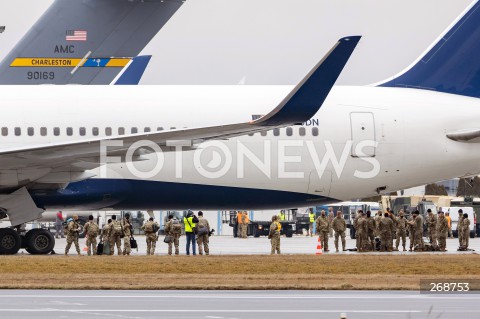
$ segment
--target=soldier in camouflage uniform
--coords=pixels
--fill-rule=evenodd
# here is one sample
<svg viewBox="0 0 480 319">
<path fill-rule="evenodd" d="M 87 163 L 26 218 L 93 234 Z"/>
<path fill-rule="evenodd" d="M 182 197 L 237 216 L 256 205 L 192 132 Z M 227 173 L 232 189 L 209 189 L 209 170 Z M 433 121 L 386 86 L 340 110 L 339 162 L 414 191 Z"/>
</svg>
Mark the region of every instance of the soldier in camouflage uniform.
<svg viewBox="0 0 480 319">
<path fill-rule="evenodd" d="M 97 253 L 97 239 L 96 239 L 99 234 L 99 227 L 98 225 L 94 220 L 93 214 L 89 216 L 89 221 L 85 224 L 84 228 L 86 235 L 87 255 L 89 256 L 93 253 L 95 256 Z"/>
<path fill-rule="evenodd" d="M 424 250 L 423 231 L 423 219 L 420 215 L 419 211 L 418 210 L 413 213 L 414 214 L 414 218 L 413 222 L 415 239 L 414 240 L 414 244 L 415 250 L 422 251 Z"/>
<path fill-rule="evenodd" d="M 341 238 L 342 248 L 343 251 L 346 251 L 346 238 L 345 240 L 346 234 L 345 235 L 346 227 L 346 222 L 341 211 L 337 211 L 337 216 L 333 219 L 332 224 L 332 228 L 335 232 L 334 236 L 335 236 L 334 242 L 336 250 L 336 252 L 339 252 L 339 237 Z"/>
<path fill-rule="evenodd" d="M 429 239 L 431 245 L 437 245 L 436 227 L 437 219 L 436 217 L 431 210 L 432 209 L 428 209 L 427 212 L 426 225 L 427 223 L 427 231 Z"/>
<path fill-rule="evenodd" d="M 381 242 L 381 251 L 387 251 L 391 252 L 392 251 L 393 237 L 394 228 L 392 219 L 389 217 L 389 213 L 385 213 L 383 218 L 380 220 L 381 228 L 381 232 L 380 236 Z"/>
<path fill-rule="evenodd" d="M 154 222 L 154 219 L 152 217 L 140 228 L 145 232 L 147 247 L 147 255 L 154 255 L 156 246 L 156 243 L 158 239 L 157 233 L 156 233 L 155 229 L 158 229 L 159 226 L 158 223 Z"/>
<path fill-rule="evenodd" d="M 242 231 L 242 238 L 248 239 L 248 225 L 249 221 L 248 219 L 248 215 L 246 211 L 245 210 L 242 214 L 242 226 L 243 224 Z M 208 243 L 207 244 L 208 246 Z"/>
<path fill-rule="evenodd" d="M 367 211 L 367 218 L 366 216 L 367 224 L 367 241 L 366 250 L 369 251 L 374 251 L 375 249 L 375 237 L 376 227 L 375 220 L 371 215 L 371 211 Z"/>
<path fill-rule="evenodd" d="M 444 215 L 444 214 L 441 210 L 438 214 L 438 217 L 436 225 L 436 231 L 438 240 L 438 244 L 440 251 L 446 251 L 446 239 L 448 235 L 448 222 Z"/>
<path fill-rule="evenodd" d="M 172 247 L 174 244 L 175 248 L 175 255 L 179 255 L 179 239 L 181 235 L 182 228 L 180 223 L 178 220 L 174 218 L 174 215 L 169 215 L 167 223 L 165 225 L 165 234 L 172 237 L 172 239 L 168 244 L 168 254 L 172 256 Z"/>
<path fill-rule="evenodd" d="M 209 255 L 209 239 L 210 227 L 208 221 L 208 220 L 203 217 L 203 212 L 199 210 L 198 215 L 198 220 L 199 220 L 196 227 L 197 227 L 197 243 L 200 255 L 203 255 L 203 251 L 205 251 L 205 255 Z M 245 237 L 246 239 L 246 235 L 245 233 Z M 245 214 L 246 216 L 246 211 Z M 205 229 L 207 230 L 202 230 Z"/>
<path fill-rule="evenodd" d="M 316 220 L 316 230 L 319 235 L 320 241 L 324 252 L 329 252 L 328 245 L 330 225 L 328 218 L 326 214 L 325 210 L 321 210 L 321 214 Z"/>
<path fill-rule="evenodd" d="M 131 251 L 130 239 L 132 236 L 133 229 L 132 225 L 130 221 L 130 214 L 126 213 L 124 218 L 122 221 L 122 228 L 124 232 L 124 244 L 123 255 L 130 255 Z"/>
<path fill-rule="evenodd" d="M 279 217 L 275 215 L 273 216 L 272 217 L 272 222 L 269 229 L 269 237 L 271 241 L 271 253 L 272 255 L 276 253 L 280 255 L 280 239 L 281 225 L 279 222 Z"/>
<path fill-rule="evenodd" d="M 335 215 L 334 211 L 332 207 L 329 207 L 328 210 L 328 216 L 327 214 L 329 221 L 330 225 L 332 225 L 333 220 L 335 216 Z M 334 234 L 333 229 L 331 226 L 329 232 L 329 237 L 332 238 L 333 238 Z"/>
<path fill-rule="evenodd" d="M 360 212 L 357 221 L 356 231 L 357 243 L 358 250 L 356 251 L 362 252 L 366 251 L 367 240 L 368 236 L 368 227 L 366 218 L 363 212 Z"/>
<path fill-rule="evenodd" d="M 412 212 L 407 222 L 407 228 L 409 235 L 410 244 L 409 248 L 410 247 L 409 251 L 412 252 L 414 247 L 415 236 L 414 217 Z"/>
<path fill-rule="evenodd" d="M 109 235 L 109 237 L 110 255 L 114 255 L 114 252 L 115 246 L 116 244 L 117 248 L 118 255 L 122 255 L 121 242 L 122 229 L 121 222 L 116 220 L 116 215 L 113 215 L 111 219 L 112 219 L 112 223 L 108 224 L 107 227 L 107 231 Z"/>
<path fill-rule="evenodd" d="M 78 255 L 81 255 L 78 239 L 79 233 L 81 230 L 80 225 L 78 222 L 78 215 L 73 215 L 72 219 L 68 222 L 67 227 L 67 244 L 65 250 L 65 256 L 67 256 L 72 243 L 74 243 Z"/>
<path fill-rule="evenodd" d="M 463 219 L 462 219 L 460 231 L 462 232 L 462 245 L 460 246 L 464 246 L 466 250 L 467 249 L 468 249 L 469 244 L 470 232 L 470 221 L 466 212 L 464 215 L 463 213 Z"/>
<path fill-rule="evenodd" d="M 378 211 L 377 214 L 374 219 L 375 221 L 375 235 L 376 237 L 380 237 L 381 231 L 381 222 L 380 224 L 382 217 L 382 211 Z"/>
<path fill-rule="evenodd" d="M 456 229 L 457 227 L 457 234 L 459 242 L 459 246 L 462 246 L 463 242 L 463 237 L 462 239 L 463 234 L 461 230 L 461 227 L 463 219 L 463 211 L 464 210 L 460 209 L 458 211 L 458 219 Z"/>
<path fill-rule="evenodd" d="M 399 216 L 397 220 L 396 239 L 396 250 L 398 250 L 400 242 L 400 238 L 401 239 L 403 248 L 403 251 L 406 251 L 406 239 L 407 221 L 404 217 L 404 213 L 402 209 L 399 214 Z"/>
</svg>

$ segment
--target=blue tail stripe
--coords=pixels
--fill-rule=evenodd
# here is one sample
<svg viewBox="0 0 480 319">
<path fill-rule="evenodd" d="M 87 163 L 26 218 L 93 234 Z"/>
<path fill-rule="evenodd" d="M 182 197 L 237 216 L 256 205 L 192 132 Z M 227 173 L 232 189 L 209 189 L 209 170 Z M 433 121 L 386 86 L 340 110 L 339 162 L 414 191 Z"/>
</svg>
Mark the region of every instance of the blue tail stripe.
<svg viewBox="0 0 480 319">
<path fill-rule="evenodd" d="M 478 55 L 480 52 L 480 2 L 476 2 L 468 11 L 439 41 L 436 45 L 419 60 L 411 69 L 392 80 L 382 84 L 379 86 L 386 87 L 401 87 L 427 89 L 441 92 L 461 95 L 473 97 L 480 97 L 480 59 Z"/>
<path fill-rule="evenodd" d="M 146 69 L 151 58 L 151 56 L 138 56 L 133 58 L 132 62 L 127 68 L 114 85 L 138 85 L 142 77 L 145 70 Z"/>
</svg>

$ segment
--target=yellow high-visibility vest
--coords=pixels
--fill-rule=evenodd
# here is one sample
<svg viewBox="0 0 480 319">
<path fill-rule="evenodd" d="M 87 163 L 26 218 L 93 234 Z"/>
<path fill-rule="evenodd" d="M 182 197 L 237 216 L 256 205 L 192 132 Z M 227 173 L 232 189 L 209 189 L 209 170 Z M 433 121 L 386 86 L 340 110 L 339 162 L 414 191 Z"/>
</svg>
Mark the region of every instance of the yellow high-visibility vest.
<svg viewBox="0 0 480 319">
<path fill-rule="evenodd" d="M 193 223 L 193 216 L 191 217 L 187 217 L 189 218 L 184 217 L 185 232 L 189 232 L 189 233 L 193 232 L 193 230 L 192 228 L 197 224 Z"/>
<path fill-rule="evenodd" d="M 315 222 L 315 214 L 313 213 L 309 213 L 310 222 L 312 223 Z"/>
</svg>

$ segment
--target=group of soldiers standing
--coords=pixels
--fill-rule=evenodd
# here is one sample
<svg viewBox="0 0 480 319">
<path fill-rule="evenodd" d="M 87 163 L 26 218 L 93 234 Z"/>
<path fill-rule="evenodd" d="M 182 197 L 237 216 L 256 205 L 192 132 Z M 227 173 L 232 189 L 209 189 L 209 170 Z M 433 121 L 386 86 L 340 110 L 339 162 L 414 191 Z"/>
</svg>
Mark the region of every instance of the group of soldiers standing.
<svg viewBox="0 0 480 319">
<path fill-rule="evenodd" d="M 127 256 L 131 254 L 131 239 L 133 239 L 133 228 L 130 218 L 130 214 L 126 213 L 122 220 L 117 220 L 117 216 L 113 215 L 107 222 L 101 231 L 98 224 L 94 221 L 94 217 L 90 214 L 88 222 L 83 227 L 86 237 L 87 255 L 96 255 L 98 246 L 97 237 L 100 237 L 100 243 L 108 243 L 109 249 L 108 255 L 114 255 L 116 246 L 118 255 L 125 255 Z M 168 245 L 168 254 L 173 255 L 173 246 L 175 249 L 175 255 L 179 255 L 179 241 L 183 228 L 181 224 L 185 224 L 185 234 L 193 238 L 193 255 L 196 255 L 196 245 L 198 245 L 199 253 L 209 255 L 209 239 L 211 232 L 207 219 L 203 218 L 203 212 L 199 211 L 198 218 L 192 213 L 185 217 L 182 223 L 172 215 L 168 215 L 168 220 L 165 225 L 165 241 Z M 65 229 L 67 237 L 67 244 L 65 250 L 65 255 L 67 255 L 73 243 L 79 256 L 81 252 L 78 239 L 82 229 L 78 219 L 78 215 L 74 215 L 67 221 Z M 154 255 L 158 238 L 159 225 L 152 217 L 140 228 L 144 231 L 147 245 L 147 255 Z M 187 255 L 189 254 L 190 242 L 187 242 Z M 122 247 L 122 238 L 123 240 L 123 250 Z"/>
<path fill-rule="evenodd" d="M 408 212 L 400 210 L 397 216 L 389 208 L 384 214 L 380 211 L 373 217 L 370 211 L 364 212 L 359 210 L 353 222 L 353 226 L 355 230 L 356 248 L 357 252 L 380 251 L 398 251 L 401 243 L 404 251 L 407 251 L 406 246 L 407 233 L 410 241 L 409 251 L 425 251 L 427 245 L 433 250 L 446 251 L 446 240 L 451 231 L 451 219 L 441 211 L 435 216 L 429 208 L 427 212 L 426 223 L 429 242 L 425 243 L 423 239 L 424 227 L 423 219 L 418 210 L 414 211 L 407 220 Z M 334 218 L 329 218 L 323 209 L 320 215 L 316 220 L 316 230 L 324 251 L 329 253 L 329 233 L 333 230 L 335 234 L 335 250 L 339 253 L 339 240 L 341 238 L 342 250 L 346 252 L 346 236 L 347 226 L 342 212 L 338 211 Z M 460 208 L 457 227 L 460 249 L 467 250 L 469 244 L 470 222 L 467 215 Z M 333 216 L 332 210 L 329 215 Z M 394 249 L 394 239 L 396 238 Z"/>
</svg>

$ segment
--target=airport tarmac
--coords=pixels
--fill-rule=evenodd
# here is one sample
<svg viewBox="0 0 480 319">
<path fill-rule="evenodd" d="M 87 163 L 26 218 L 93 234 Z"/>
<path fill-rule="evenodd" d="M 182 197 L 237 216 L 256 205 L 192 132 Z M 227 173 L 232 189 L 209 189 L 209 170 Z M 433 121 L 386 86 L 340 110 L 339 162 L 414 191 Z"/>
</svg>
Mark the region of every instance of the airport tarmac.
<svg viewBox="0 0 480 319">
<path fill-rule="evenodd" d="M 272 318 L 281 319 L 294 318 L 311 319 L 339 319 L 341 313 L 345 313 L 348 319 L 422 319 L 435 318 L 448 319 L 452 318 L 475 319 L 480 318 L 480 311 L 477 306 L 480 294 L 470 294 L 430 295 L 417 292 L 387 291 L 226 291 L 219 292 L 209 291 L 91 291 L 19 290 L 15 291 L 0 290 L 0 313 L 7 318 L 38 318 L 127 318 L 226 319 Z"/>
<path fill-rule="evenodd" d="M 220 255 L 238 255 L 261 254 L 270 254 L 270 241 L 265 237 L 243 239 L 235 238 L 231 236 L 212 236 L 210 239 L 210 248 L 211 254 Z M 310 237 L 295 235 L 291 238 L 281 237 L 281 248 L 283 254 L 315 254 L 318 242 L 316 237 Z M 476 251 L 462 252 L 458 252 L 458 239 L 447 239 L 447 254 L 466 254 L 480 252 L 480 238 L 470 239 L 470 247 Z M 133 250 L 132 254 L 135 255 L 139 254 L 143 256 L 146 252 L 146 245 L 145 236 L 135 236 L 138 246 L 138 250 Z M 165 255 L 167 252 L 167 244 L 163 243 L 164 236 L 161 235 L 157 243 L 156 255 Z M 63 255 L 66 243 L 66 239 L 56 239 L 55 252 Z M 180 253 L 185 255 L 185 245 L 186 243 L 185 236 L 180 237 Z M 335 254 L 334 239 L 330 237 L 329 244 L 330 254 Z M 355 248 L 355 240 L 347 238 L 347 248 Z M 406 252 L 400 251 L 388 253 L 391 254 L 419 254 L 414 252 Z M 85 239 L 80 239 L 80 244 L 81 248 L 86 248 L 86 243 Z M 356 252 L 346 251 L 348 252 L 339 252 L 339 254 L 359 254 Z M 71 255 L 75 253 L 75 249 L 73 246 L 70 250 Z M 361 253 L 364 254 L 375 254 L 380 252 L 373 252 L 371 253 Z M 425 253 L 434 253 L 438 254 L 441 252 L 422 252 Z M 407 251 L 409 242 L 407 238 Z M 22 250 L 20 252 L 27 253 Z"/>
</svg>

